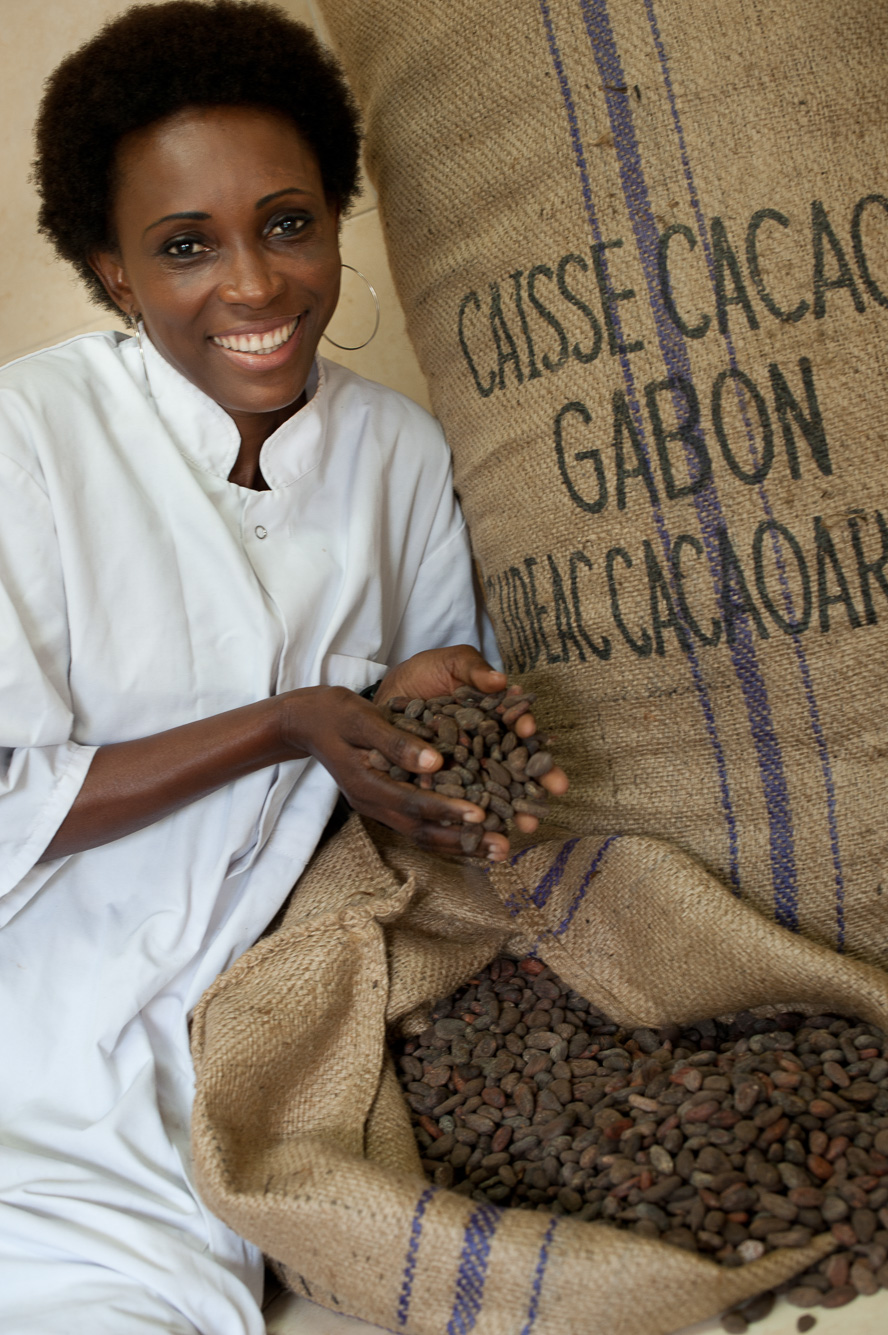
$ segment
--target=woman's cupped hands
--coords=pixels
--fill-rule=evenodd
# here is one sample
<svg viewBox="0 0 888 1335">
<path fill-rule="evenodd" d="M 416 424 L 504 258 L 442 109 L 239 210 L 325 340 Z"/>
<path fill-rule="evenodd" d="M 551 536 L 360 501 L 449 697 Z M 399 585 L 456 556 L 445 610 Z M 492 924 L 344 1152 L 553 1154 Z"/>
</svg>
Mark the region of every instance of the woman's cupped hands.
<svg viewBox="0 0 888 1335">
<path fill-rule="evenodd" d="M 444 764 L 442 754 L 418 737 L 393 726 L 386 717 L 385 704 L 396 697 L 427 699 L 449 694 L 464 685 L 484 694 L 494 694 L 507 689 L 507 676 L 491 667 L 476 649 L 466 644 L 422 652 L 391 669 L 382 681 L 373 704 L 343 687 L 320 687 L 293 693 L 300 698 L 288 728 L 293 754 L 311 754 L 325 766 L 354 810 L 403 834 L 418 845 L 440 855 L 461 855 L 460 830 L 464 824 L 481 824 L 488 814 L 479 806 L 468 801 L 444 797 L 411 783 L 397 781 L 370 764 L 370 751 L 379 752 L 392 765 L 413 774 L 432 774 Z M 477 854 L 498 862 L 508 857 L 509 843 L 505 833 L 486 831 Z M 553 795 L 561 795 L 569 786 L 565 772 L 556 766 L 538 781 Z M 527 711 L 512 725 L 517 736 L 525 740 L 537 731 L 534 716 Z M 539 823 L 533 815 L 517 814 L 514 822 L 522 832 L 532 832 Z"/>
</svg>

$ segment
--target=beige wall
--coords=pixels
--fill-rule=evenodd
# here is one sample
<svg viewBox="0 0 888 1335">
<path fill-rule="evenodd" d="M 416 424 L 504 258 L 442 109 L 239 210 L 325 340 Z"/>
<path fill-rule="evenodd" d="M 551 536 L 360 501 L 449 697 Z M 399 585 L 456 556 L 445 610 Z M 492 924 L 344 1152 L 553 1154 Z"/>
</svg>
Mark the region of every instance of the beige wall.
<svg viewBox="0 0 888 1335">
<path fill-rule="evenodd" d="M 37 198 L 27 179 L 32 155 L 31 129 L 45 78 L 66 53 L 90 37 L 106 19 L 130 6 L 117 0 L 42 0 L 38 6 L 26 0 L 0 0 L 0 157 L 4 187 L 0 199 L 0 364 L 83 331 L 112 327 L 114 319 L 91 303 L 66 265 L 56 260 L 50 247 L 36 231 Z M 381 329 L 368 349 L 343 354 L 322 341 L 321 351 L 369 377 L 395 387 L 428 407 L 426 384 L 409 344 L 385 255 L 373 191 L 368 186 L 342 230 L 342 259 L 360 269 L 376 286 L 382 307 Z M 372 300 L 358 279 L 345 270 L 342 299 L 329 331 L 341 343 L 358 343 L 372 330 Z M 311 0 L 280 0 L 285 10 L 322 31 Z"/>
</svg>

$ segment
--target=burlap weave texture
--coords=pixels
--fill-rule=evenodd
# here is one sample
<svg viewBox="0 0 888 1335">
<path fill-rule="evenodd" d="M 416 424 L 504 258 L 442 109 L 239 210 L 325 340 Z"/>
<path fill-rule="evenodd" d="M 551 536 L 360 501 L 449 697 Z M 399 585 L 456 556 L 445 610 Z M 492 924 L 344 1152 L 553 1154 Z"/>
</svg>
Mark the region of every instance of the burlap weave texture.
<svg viewBox="0 0 888 1335">
<path fill-rule="evenodd" d="M 502 949 L 533 950 L 574 987 L 623 1023 L 657 1025 L 667 1020 L 688 1021 L 757 1005 L 828 1007 L 888 1025 L 888 975 L 779 929 L 737 899 L 690 858 L 657 841 L 562 837 L 537 845 L 494 872 L 450 867 L 378 832 L 378 850 L 355 817 L 305 872 L 281 930 L 256 945 L 209 989 L 195 1013 L 193 1039 L 197 1084 L 192 1140 L 198 1187 L 213 1212 L 281 1263 L 292 1288 L 330 1307 L 409 1335 L 476 1330 L 479 1335 L 663 1335 L 788 1278 L 835 1245 L 830 1234 L 735 1270 L 617 1228 L 479 1203 L 429 1184 L 423 1179 L 407 1112 L 386 1047 L 388 1029 L 423 1029 L 429 1003 L 451 991 Z"/>
<path fill-rule="evenodd" d="M 888 7 L 868 0 L 422 0 L 320 0 L 323 13 L 367 117 L 367 165 L 378 189 L 390 262 L 432 398 L 454 454 L 456 479 L 507 668 L 539 693 L 573 783 L 560 818 L 573 830 L 659 837 L 699 857 L 713 873 L 781 924 L 873 962 L 888 963 L 886 852 L 888 513 L 884 443 L 888 426 L 888 179 L 886 173 Z"/>
</svg>

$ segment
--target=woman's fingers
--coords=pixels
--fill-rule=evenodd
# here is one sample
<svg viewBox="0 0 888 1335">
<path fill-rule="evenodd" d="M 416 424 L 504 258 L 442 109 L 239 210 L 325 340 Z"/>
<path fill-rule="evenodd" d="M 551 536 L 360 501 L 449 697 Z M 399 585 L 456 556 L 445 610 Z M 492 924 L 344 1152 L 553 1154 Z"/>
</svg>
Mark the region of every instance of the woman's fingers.
<svg viewBox="0 0 888 1335">
<path fill-rule="evenodd" d="M 461 831 L 452 827 L 448 829 L 442 829 L 433 825 L 424 825 L 416 828 L 410 835 L 413 842 L 431 852 L 446 856 L 467 856 L 462 842 Z M 499 833 L 485 832 L 479 845 L 472 856 L 498 862 L 505 861 L 509 854 L 509 844 L 507 838 Z"/>
<path fill-rule="evenodd" d="M 557 766 L 537 780 L 550 793 L 554 796 L 564 795 L 569 786 L 569 779 L 564 770 Z"/>
<path fill-rule="evenodd" d="M 486 818 L 486 812 L 478 806 L 463 800 L 443 797 L 431 790 L 420 788 L 410 783 L 399 783 L 381 776 L 381 786 L 376 787 L 374 797 L 381 806 L 400 813 L 416 823 L 433 824 L 440 827 L 467 824 L 479 824 Z"/>
<path fill-rule="evenodd" d="M 443 856 L 464 856 L 471 841 L 465 832 L 485 822 L 487 814 L 480 806 L 462 799 L 446 797 L 434 789 L 433 777 L 445 764 L 443 755 L 425 738 L 390 722 L 384 711 L 339 688 L 328 688 L 324 710 L 308 711 L 308 749 L 328 767 L 354 810 L 394 829 L 417 844 Z M 448 673 L 462 675 L 463 683 L 490 694 L 503 690 L 506 679 L 487 664 L 478 652 L 467 645 L 449 650 L 419 656 L 404 666 L 417 672 L 399 679 L 398 693 L 424 699 L 456 688 L 441 686 L 440 671 L 443 661 Z M 505 723 L 521 738 L 533 735 L 536 726 L 528 703 L 517 686 L 507 693 L 500 708 Z M 509 840 L 503 832 L 483 831 L 473 855 L 501 862 L 509 856 Z M 538 780 L 553 796 L 563 793 L 569 785 L 564 771 L 555 766 Z M 514 826 L 523 833 L 531 833 L 539 826 L 537 818 L 527 813 L 516 813 Z M 431 683 L 434 672 L 439 672 L 437 687 Z M 422 783 L 411 781 L 418 774 Z"/>
<path fill-rule="evenodd" d="M 461 685 L 469 685 L 484 693 L 495 693 L 506 688 L 506 676 L 489 665 L 479 651 L 470 645 L 457 645 L 419 653 L 391 670 L 384 679 L 377 696 L 377 701 L 381 704 L 396 696 L 426 699 L 450 693 Z"/>
<path fill-rule="evenodd" d="M 441 797 L 433 791 L 393 780 L 384 775 L 370 771 L 360 793 L 357 789 L 346 794 L 353 806 L 362 813 L 393 828 L 429 850 L 445 855 L 465 855 L 462 839 L 463 828 L 480 825 L 488 814 L 481 808 L 466 801 Z M 474 856 L 503 860 L 508 855 L 509 845 L 505 836 L 485 830 Z"/>
<path fill-rule="evenodd" d="M 506 688 L 507 678 L 505 674 L 491 667 L 479 653 L 476 659 L 466 663 L 464 670 L 464 684 L 472 686 L 486 694 L 495 694 Z"/>
<path fill-rule="evenodd" d="M 414 774 L 433 773 L 443 765 L 443 756 L 439 751 L 417 735 L 388 723 L 379 711 L 370 706 L 365 705 L 359 727 L 349 740 L 355 745 L 368 751 L 367 762 L 372 768 L 382 771 L 382 761 Z"/>
<path fill-rule="evenodd" d="M 415 745 L 415 738 L 402 745 L 399 736 L 392 739 L 383 736 L 377 739 L 377 746 L 370 751 L 357 751 L 357 772 L 348 786 L 342 788 L 353 805 L 378 819 L 384 818 L 368 811 L 353 798 L 361 788 L 365 793 L 364 801 L 371 801 L 379 809 L 391 808 L 418 822 L 462 824 L 479 824 L 488 814 L 479 806 L 466 800 L 439 795 L 432 786 L 427 787 L 394 778 L 383 767 L 390 758 L 405 773 L 433 774 L 432 766 L 423 759 L 429 755 L 429 749 Z M 439 767 L 443 759 L 438 751 L 433 751 L 435 768 Z M 398 730 L 383 724 L 387 732 L 397 734 Z"/>
</svg>

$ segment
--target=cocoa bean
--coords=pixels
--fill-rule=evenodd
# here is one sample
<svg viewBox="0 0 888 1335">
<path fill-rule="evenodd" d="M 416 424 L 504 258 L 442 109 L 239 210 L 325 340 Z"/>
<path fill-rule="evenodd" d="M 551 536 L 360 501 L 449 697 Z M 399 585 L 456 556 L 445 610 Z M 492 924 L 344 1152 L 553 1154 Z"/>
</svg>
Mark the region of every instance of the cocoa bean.
<svg viewBox="0 0 888 1335">
<path fill-rule="evenodd" d="M 541 777 L 550 771 L 554 764 L 552 756 L 548 751 L 541 750 L 529 757 L 524 768 L 528 778 L 535 779 Z"/>
<path fill-rule="evenodd" d="M 490 758 L 483 762 L 482 767 L 493 781 L 507 790 L 511 782 L 513 777 L 509 770 L 502 764 Z"/>
<path fill-rule="evenodd" d="M 429 728 L 412 717 L 405 715 L 398 715 L 392 719 L 393 725 L 401 730 L 406 731 L 427 740 L 431 740 L 434 735 Z"/>
<path fill-rule="evenodd" d="M 489 804 L 491 811 L 503 821 L 510 821 L 515 813 L 512 804 L 491 793 Z"/>
<path fill-rule="evenodd" d="M 802 1308 L 808 1308 L 821 1304 L 823 1296 L 820 1290 L 812 1286 L 803 1284 L 791 1288 L 785 1295 L 786 1299 L 791 1305 Z"/>
<path fill-rule="evenodd" d="M 481 843 L 483 836 L 483 828 L 479 825 L 464 824 L 460 829 L 460 845 L 463 852 L 468 855 L 472 855 L 476 853 Z"/>
<path fill-rule="evenodd" d="M 857 1297 L 857 1290 L 850 1284 L 840 1288 L 836 1288 L 821 1296 L 819 1300 L 822 1307 L 830 1309 L 842 1307 Z"/>
</svg>

